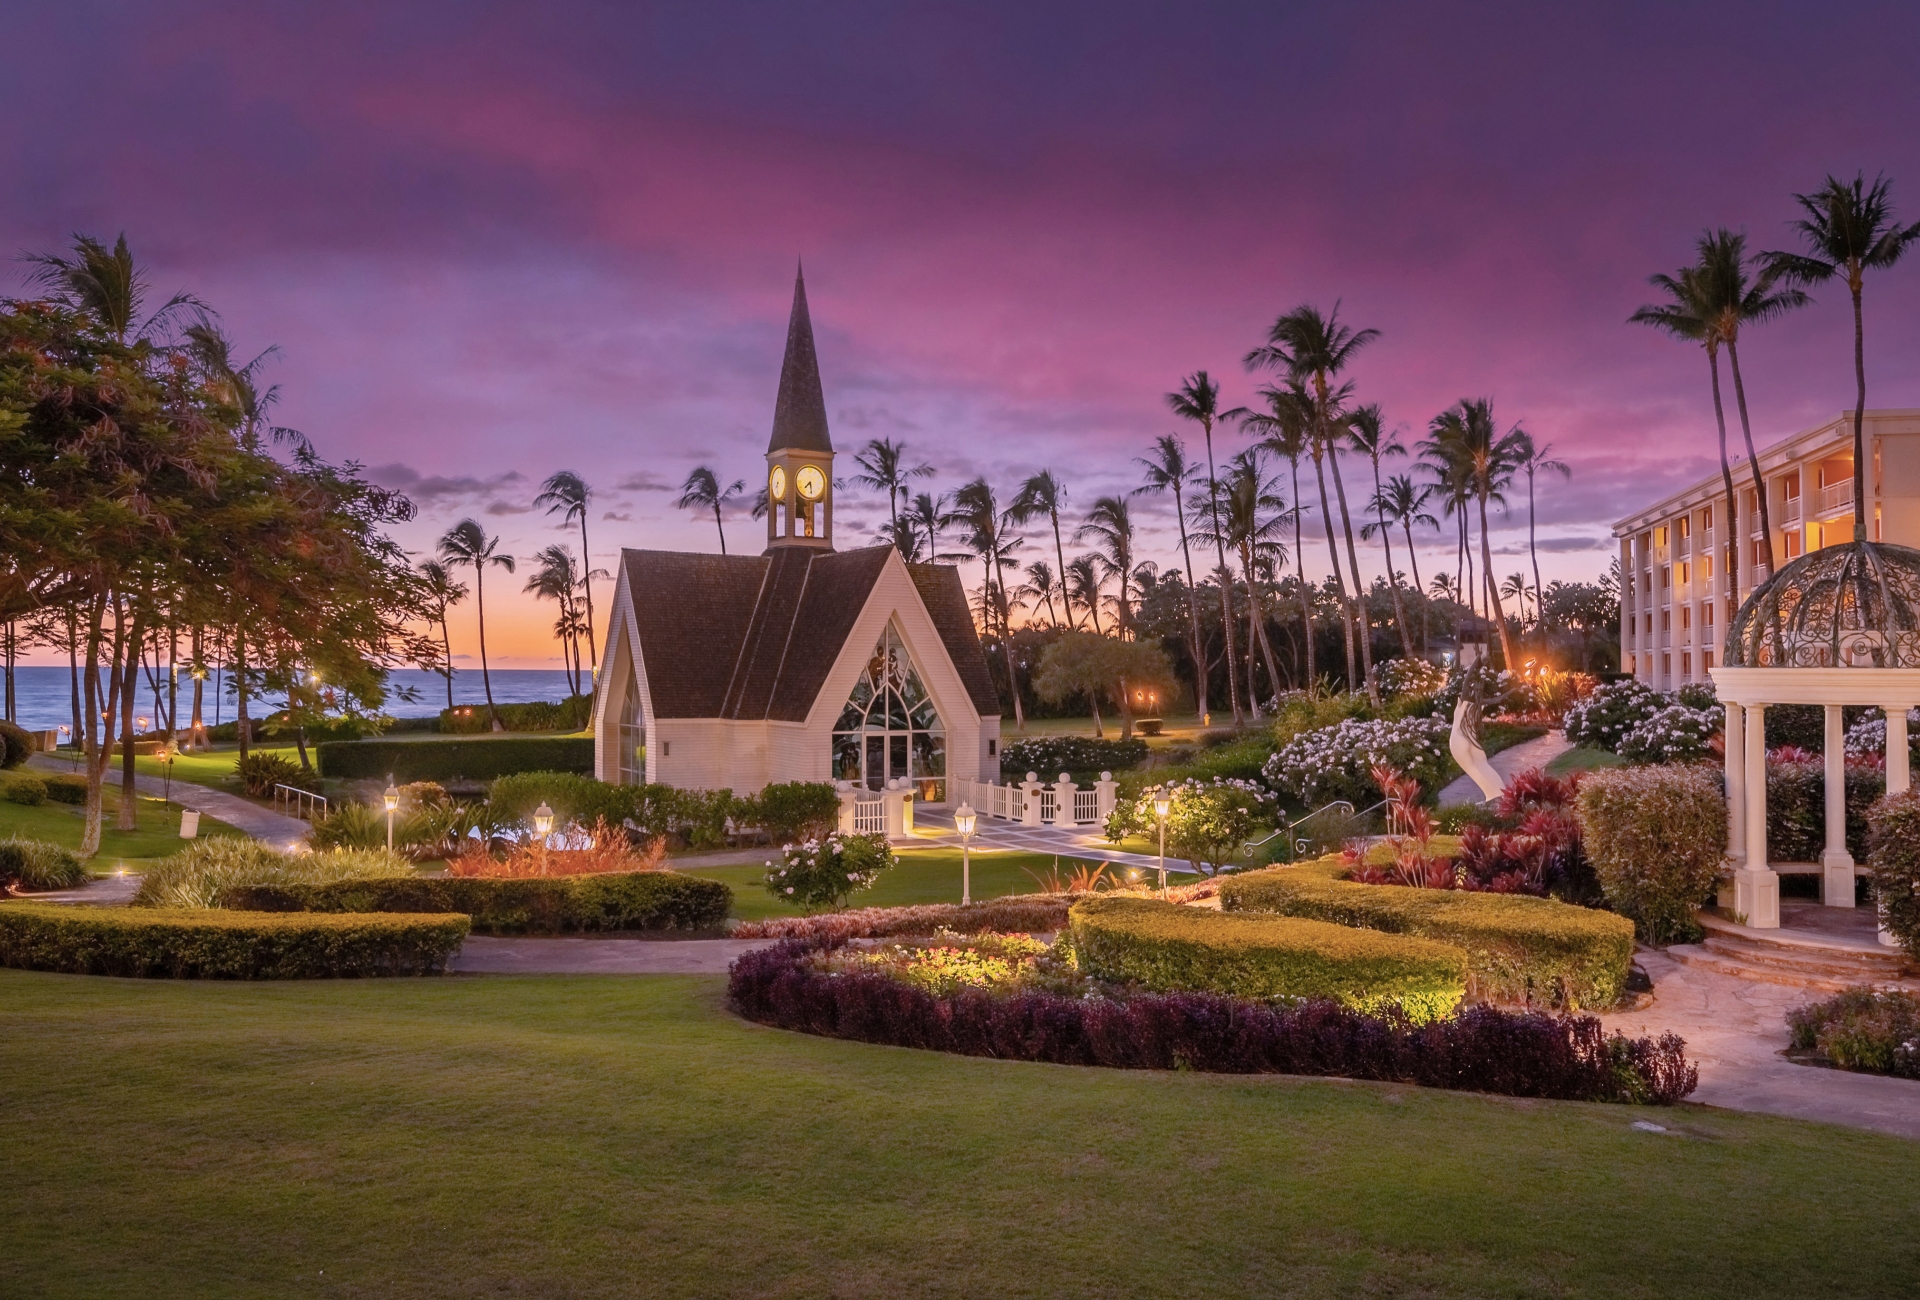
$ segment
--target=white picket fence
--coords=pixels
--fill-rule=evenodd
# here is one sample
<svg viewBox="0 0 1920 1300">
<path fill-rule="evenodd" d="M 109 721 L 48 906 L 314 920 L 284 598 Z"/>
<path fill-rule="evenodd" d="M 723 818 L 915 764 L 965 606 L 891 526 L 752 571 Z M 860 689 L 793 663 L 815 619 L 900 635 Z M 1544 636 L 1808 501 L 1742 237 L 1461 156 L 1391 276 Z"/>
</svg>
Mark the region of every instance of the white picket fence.
<svg viewBox="0 0 1920 1300">
<path fill-rule="evenodd" d="M 1117 784 L 1108 773 L 1101 773 L 1102 779 L 1084 789 L 1063 775 L 1058 782 L 1040 782 L 1032 773 L 1026 782 L 1005 784 L 957 778 L 950 781 L 955 805 L 965 801 L 981 816 L 1024 825 L 1087 826 L 1104 824 L 1117 802 Z"/>
<path fill-rule="evenodd" d="M 887 830 L 884 801 L 878 798 L 868 799 L 854 799 L 853 804 L 852 829 L 854 834 L 884 834 Z"/>
</svg>

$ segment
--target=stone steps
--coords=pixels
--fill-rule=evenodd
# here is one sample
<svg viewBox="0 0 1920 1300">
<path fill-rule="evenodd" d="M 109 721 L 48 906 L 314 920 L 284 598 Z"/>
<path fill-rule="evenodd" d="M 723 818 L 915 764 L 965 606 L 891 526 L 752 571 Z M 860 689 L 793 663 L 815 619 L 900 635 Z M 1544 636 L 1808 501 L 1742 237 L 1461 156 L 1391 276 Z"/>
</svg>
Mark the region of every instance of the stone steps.
<svg viewBox="0 0 1920 1300">
<path fill-rule="evenodd" d="M 1699 945 L 1676 945 L 1666 951 L 1677 961 L 1750 981 L 1833 992 L 1860 985 L 1920 992 L 1920 972 L 1901 951 L 1856 938 L 1800 930 L 1754 931 L 1707 912 L 1698 917 L 1707 934 Z"/>
<path fill-rule="evenodd" d="M 1828 976 L 1746 961 L 1694 945 L 1673 945 L 1664 950 L 1671 959 L 1686 965 L 1753 982 L 1832 992 L 1838 992 L 1868 981 Z"/>
</svg>

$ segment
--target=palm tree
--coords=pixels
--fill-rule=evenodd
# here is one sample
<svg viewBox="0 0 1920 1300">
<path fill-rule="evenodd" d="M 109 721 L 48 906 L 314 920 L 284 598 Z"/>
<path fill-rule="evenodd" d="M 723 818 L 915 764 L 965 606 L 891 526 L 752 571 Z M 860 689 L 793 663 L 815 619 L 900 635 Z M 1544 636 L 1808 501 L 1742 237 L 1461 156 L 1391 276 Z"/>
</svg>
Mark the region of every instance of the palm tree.
<svg viewBox="0 0 1920 1300">
<path fill-rule="evenodd" d="M 1857 390 L 1854 423 L 1854 540 L 1865 541 L 1863 420 L 1866 398 L 1862 296 L 1864 270 L 1890 268 L 1920 236 L 1920 223 L 1902 227 L 1894 217 L 1890 197 L 1891 183 L 1882 175 L 1868 188 L 1861 173 L 1850 184 L 1830 175 L 1823 186 L 1812 193 L 1794 195 L 1806 216 L 1792 224 L 1806 245 L 1806 253 L 1770 253 L 1764 256 L 1768 272 L 1798 283 L 1815 284 L 1843 276 L 1851 295 L 1854 323 L 1854 358 Z"/>
<path fill-rule="evenodd" d="M 1384 524 L 1390 520 L 1402 527 L 1409 553 L 1413 590 L 1417 593 L 1424 593 L 1419 574 L 1416 549 L 1412 532 L 1413 525 L 1418 524 L 1439 528 L 1438 520 L 1424 509 L 1437 490 L 1433 484 L 1416 485 L 1410 475 L 1389 476 L 1373 505 Z M 1427 619 L 1423 606 L 1420 630 L 1421 652 L 1425 652 L 1427 644 Z"/>
<path fill-rule="evenodd" d="M 1064 584 L 1091 614 L 1093 631 L 1097 635 L 1104 635 L 1099 621 L 1098 610 L 1103 598 L 1103 576 L 1095 556 L 1083 553 L 1067 564 Z"/>
<path fill-rule="evenodd" d="M 1378 690 L 1373 678 L 1370 642 L 1370 621 L 1365 614 L 1366 591 L 1361 585 L 1352 527 L 1338 465 L 1338 448 L 1345 431 L 1344 410 L 1353 385 L 1334 386 L 1334 381 L 1365 346 L 1381 336 L 1377 328 L 1356 330 L 1338 322 L 1338 302 L 1325 316 L 1311 305 L 1303 305 L 1279 317 L 1269 332 L 1269 343 L 1248 353 L 1244 361 L 1249 369 L 1267 366 L 1282 368 L 1290 380 L 1308 390 L 1313 418 L 1311 432 L 1317 473 L 1324 455 L 1331 463 L 1354 585 L 1349 631 L 1349 683 L 1354 673 L 1352 639 L 1357 630 L 1365 687 L 1371 700 L 1378 705 Z M 1337 550 L 1333 558 L 1337 576 L 1339 565 Z M 1327 509 L 1322 481 L 1322 510 Z M 1331 518 L 1327 522 L 1331 541 Z"/>
<path fill-rule="evenodd" d="M 1288 460 L 1292 491 L 1293 552 L 1296 562 L 1296 584 L 1300 602 L 1305 652 L 1305 679 L 1309 684 L 1317 681 L 1312 613 L 1313 594 L 1305 580 L 1299 478 L 1299 460 L 1310 452 L 1310 413 L 1304 390 L 1293 384 L 1286 389 L 1270 386 L 1261 388 L 1258 394 L 1268 401 L 1269 411 L 1263 414 L 1242 408 L 1239 414 L 1243 430 L 1257 433 L 1268 450 Z"/>
<path fill-rule="evenodd" d="M 950 499 L 948 495 L 922 492 L 914 496 L 904 518 L 917 532 L 926 536 L 928 547 L 928 562 L 934 563 L 959 557 L 940 553 L 937 542 L 938 531 L 955 523 L 955 516 L 946 508 Z"/>
<path fill-rule="evenodd" d="M 1571 479 L 1571 467 L 1552 457 L 1552 444 L 1536 444 L 1530 435 L 1523 434 L 1524 441 L 1520 454 L 1519 467 L 1527 477 L 1529 549 L 1534 578 L 1533 590 L 1537 622 L 1542 607 L 1541 598 L 1542 586 L 1537 553 L 1536 528 L 1535 479 L 1538 474 L 1557 473 L 1564 479 Z"/>
<path fill-rule="evenodd" d="M 134 261 L 123 232 L 111 251 L 94 236 L 76 235 L 71 258 L 55 254 L 28 254 L 22 259 L 39 268 L 31 274 L 31 282 L 50 290 L 65 305 L 93 316 L 116 341 L 125 344 L 130 333 L 142 341 L 149 332 L 168 328 L 178 313 L 188 309 L 207 310 L 202 302 L 190 293 L 178 292 L 136 325 L 148 297 L 148 283 L 142 269 Z"/>
<path fill-rule="evenodd" d="M 1198 594 L 1190 551 L 1184 492 L 1196 476 L 1196 468 L 1187 462 L 1183 443 L 1176 435 L 1166 434 L 1156 439 L 1153 455 L 1135 461 L 1145 469 L 1145 484 L 1139 491 L 1173 492 L 1186 576 L 1192 657 L 1195 667 L 1195 703 L 1203 727 L 1211 725 L 1208 692 L 1208 662 L 1198 609 Z"/>
<path fill-rule="evenodd" d="M 1277 695 L 1281 684 L 1268 636 L 1259 593 L 1259 570 L 1266 564 L 1284 561 L 1286 551 L 1277 537 L 1285 521 L 1286 502 L 1278 494 L 1277 483 L 1266 474 L 1262 461 L 1266 450 L 1257 443 L 1234 457 L 1223 493 L 1223 519 L 1228 539 L 1239 557 L 1248 592 L 1249 620 L 1249 658 L 1256 648 L 1263 657 L 1272 689 Z M 1252 717 L 1259 721 L 1258 697 L 1250 661 L 1248 673 L 1248 695 Z"/>
<path fill-rule="evenodd" d="M 1218 507 L 1219 486 L 1211 442 L 1212 429 L 1219 417 L 1218 402 L 1220 387 L 1204 369 L 1184 379 L 1180 388 L 1166 396 L 1169 407 L 1176 416 L 1199 424 L 1202 428 L 1207 454 L 1208 494 L 1208 512 L 1211 531 L 1217 542 L 1217 568 L 1223 572 L 1227 571 Z M 1220 591 L 1230 704 L 1235 730 L 1240 729 L 1244 722 L 1237 685 L 1237 657 L 1234 646 L 1230 585 L 1223 583 Z"/>
<path fill-rule="evenodd" d="M 967 529 L 969 545 L 982 562 L 988 595 L 998 593 L 995 600 L 999 622 L 999 637 L 1005 658 L 1018 731 L 1024 732 L 1024 713 L 1019 690 L 1018 667 L 1011 638 L 1010 613 L 1004 569 L 1017 549 L 1024 544 L 1021 538 L 1007 535 L 1009 520 L 1000 512 L 995 495 L 983 476 L 963 486 L 955 495 L 954 519 Z"/>
<path fill-rule="evenodd" d="M 270 426 L 266 414 L 279 398 L 278 384 L 261 390 L 258 378 L 264 364 L 278 353 L 278 346 L 270 346 L 245 364 L 236 363 L 232 342 L 210 317 L 204 315 L 184 331 L 186 353 L 206 378 L 208 386 L 238 413 L 241 444 L 251 450 L 259 447 L 261 430 L 269 430 L 276 441 L 294 440 L 304 442 L 294 431 Z"/>
<path fill-rule="evenodd" d="M 1124 640 L 1132 635 L 1133 621 L 1130 594 L 1133 571 L 1136 565 L 1134 554 L 1135 537 L 1127 497 L 1119 495 L 1109 495 L 1096 498 L 1085 520 L 1075 531 L 1076 542 L 1094 541 L 1093 558 L 1104 575 L 1118 577 L 1118 590 L 1114 605 L 1119 634 Z"/>
<path fill-rule="evenodd" d="M 1048 518 L 1056 545 L 1056 560 L 1064 572 L 1065 560 L 1060 524 L 1060 513 L 1065 503 L 1066 493 L 1063 484 L 1048 470 L 1043 470 L 1024 480 L 1007 511 L 1008 521 L 1023 526 L 1042 514 Z M 1069 627 L 1078 627 L 1070 601 L 1065 610 Z"/>
<path fill-rule="evenodd" d="M 1517 572 L 1508 576 L 1501 584 L 1499 590 L 1501 595 L 1515 600 L 1520 624 L 1524 628 L 1527 623 L 1527 600 L 1531 594 L 1524 573 Z"/>
<path fill-rule="evenodd" d="M 442 671 L 446 686 L 448 709 L 455 707 L 451 685 L 454 671 L 451 657 L 448 609 L 468 595 L 467 588 L 454 579 L 448 566 L 437 560 L 428 559 L 417 566 L 424 580 L 424 595 L 427 603 L 424 612 L 430 622 L 438 622 L 442 631 L 444 661 Z"/>
<path fill-rule="evenodd" d="M 569 550 L 563 545 L 555 544 L 544 548 L 534 557 L 538 564 L 522 589 L 539 597 L 554 600 L 559 608 L 557 630 L 562 637 L 563 653 L 566 662 L 572 695 L 581 694 L 576 662 L 577 651 L 568 632 L 576 620 L 573 615 L 574 593 L 579 584 L 576 566 Z"/>
<path fill-rule="evenodd" d="M 1370 460 L 1375 488 L 1372 501 L 1381 538 L 1396 620 L 1400 630 L 1404 654 L 1411 659 L 1415 653 L 1414 641 L 1407 621 L 1398 578 L 1391 556 L 1390 531 L 1385 525 L 1385 516 L 1380 507 L 1382 487 L 1379 462 L 1385 457 L 1407 454 L 1395 435 L 1385 430 L 1380 405 L 1370 404 L 1356 409 L 1347 420 L 1347 439 Z M 1362 537 L 1368 534 L 1369 526 L 1362 526 Z"/>
<path fill-rule="evenodd" d="M 582 538 L 582 556 L 581 577 L 585 600 L 585 632 L 592 674 L 597 682 L 597 654 L 591 586 L 592 571 L 587 530 L 587 515 L 591 491 L 583 479 L 572 471 L 560 471 L 549 477 L 543 485 L 542 492 L 533 500 L 536 506 L 546 506 L 548 514 L 562 513 L 564 523 L 579 521 Z"/>
<path fill-rule="evenodd" d="M 712 510 L 719 535 L 721 554 L 726 554 L 722 513 L 723 507 L 744 492 L 744 480 L 738 480 L 723 490 L 713 470 L 705 466 L 698 466 L 688 475 L 676 504 L 678 508 L 692 510 Z"/>
<path fill-rule="evenodd" d="M 477 520 L 469 518 L 459 522 L 439 540 L 438 549 L 440 559 L 449 566 L 468 565 L 474 570 L 480 648 L 484 686 L 492 729 L 496 731 L 504 730 L 492 695 L 485 639 L 484 600 L 484 573 L 489 564 L 512 573 L 515 568 L 514 556 L 498 552 L 499 536 L 489 538 Z"/>
<path fill-rule="evenodd" d="M 875 537 L 898 550 L 904 562 L 912 565 L 921 561 L 921 540 L 918 528 L 910 516 L 904 516 L 879 524 Z"/>
<path fill-rule="evenodd" d="M 1524 433 L 1516 423 L 1505 435 L 1498 434 L 1490 398 L 1464 399 L 1432 421 L 1433 442 L 1465 469 L 1478 503 L 1483 578 L 1500 639 L 1505 665 L 1510 671 L 1517 663 L 1498 587 L 1492 577 L 1487 508 L 1490 501 L 1505 502 L 1502 493 L 1518 467 Z"/>
<path fill-rule="evenodd" d="M 1016 589 L 1016 593 L 1028 598 L 1037 604 L 1043 603 L 1047 608 L 1050 626 L 1057 629 L 1061 626 L 1059 617 L 1053 602 L 1053 594 L 1058 584 L 1051 565 L 1043 560 L 1033 560 L 1024 566 L 1030 581 Z"/>
<path fill-rule="evenodd" d="M 899 541 L 899 505 L 907 499 L 911 480 L 932 476 L 934 469 L 929 463 L 907 466 L 905 444 L 880 437 L 869 441 L 853 458 L 861 472 L 852 476 L 854 482 L 887 493 L 892 528 L 889 536 Z"/>
</svg>

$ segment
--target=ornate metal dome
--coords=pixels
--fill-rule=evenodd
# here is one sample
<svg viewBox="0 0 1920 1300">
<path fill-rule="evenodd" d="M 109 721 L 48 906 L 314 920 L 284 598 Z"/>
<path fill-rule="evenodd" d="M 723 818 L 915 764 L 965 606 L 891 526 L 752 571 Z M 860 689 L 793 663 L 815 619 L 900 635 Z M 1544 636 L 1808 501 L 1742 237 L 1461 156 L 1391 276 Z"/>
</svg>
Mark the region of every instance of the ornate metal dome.
<svg viewBox="0 0 1920 1300">
<path fill-rule="evenodd" d="M 1730 625 L 1722 661 L 1728 667 L 1835 667 L 1920 668 L 1920 549 L 1857 541 L 1816 550 L 1788 563 L 1746 600 Z"/>
</svg>

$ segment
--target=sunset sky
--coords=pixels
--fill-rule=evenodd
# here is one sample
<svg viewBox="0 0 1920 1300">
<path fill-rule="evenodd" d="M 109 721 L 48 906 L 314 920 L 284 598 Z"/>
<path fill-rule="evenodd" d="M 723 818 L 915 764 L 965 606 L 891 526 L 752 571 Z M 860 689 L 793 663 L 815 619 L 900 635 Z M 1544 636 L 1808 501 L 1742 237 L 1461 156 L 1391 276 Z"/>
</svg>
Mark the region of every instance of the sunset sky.
<svg viewBox="0 0 1920 1300">
<path fill-rule="evenodd" d="M 1411 443 L 1445 405 L 1476 394 L 1553 446 L 1575 471 L 1541 498 L 1548 577 L 1593 578 L 1610 560 L 1610 520 L 1712 469 L 1713 430 L 1703 354 L 1624 321 L 1705 225 L 1744 227 L 1759 248 L 1786 246 L 1793 195 L 1832 173 L 1889 173 L 1901 212 L 1920 218 L 1920 17 L 1910 5 L 1164 5 L 60 4 L 10 14 L 0 56 L 0 247 L 52 250 L 78 231 L 127 236 L 161 294 L 186 287 L 216 306 L 245 355 L 278 344 L 279 419 L 419 504 L 401 540 L 418 549 L 471 513 L 521 556 L 569 535 L 529 508 L 541 477 L 571 467 L 595 485 L 594 564 L 609 568 L 620 545 L 715 550 L 713 522 L 675 511 L 670 492 L 698 462 L 758 484 L 796 258 L 804 258 L 833 433 L 844 454 L 873 436 L 901 437 L 949 489 L 982 472 L 1008 495 L 1022 475 L 1051 466 L 1079 503 L 1139 483 L 1133 458 L 1176 423 L 1161 396 L 1197 367 L 1221 377 L 1229 405 L 1253 397 L 1240 359 L 1282 310 L 1310 301 L 1384 333 L 1353 374 Z M 1767 442 L 1852 406 L 1850 323 L 1841 292 L 1751 336 L 1743 351 L 1756 435 Z M 1920 260 L 1868 286 L 1869 404 L 1920 407 Z M 497 664 L 545 667 L 556 653 L 547 610 L 490 578 L 490 646 Z M 839 498 L 840 545 L 868 542 L 885 503 L 850 487 Z M 1149 554 L 1172 558 L 1168 508 L 1142 499 Z M 1524 510 L 1508 515 L 1495 546 L 1524 552 Z M 727 527 L 731 550 L 760 549 L 744 510 Z M 1422 559 L 1423 575 L 1452 560 L 1450 531 Z M 474 650 L 469 604 L 455 651 Z"/>
</svg>

